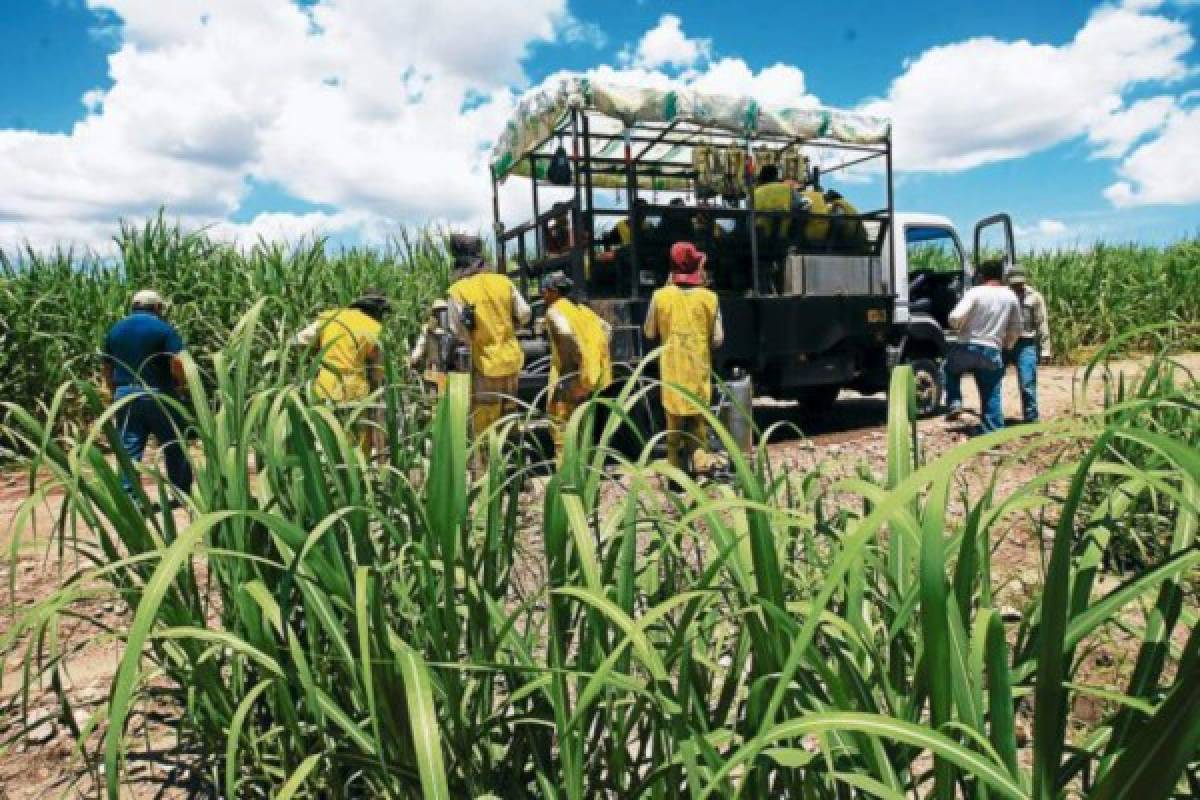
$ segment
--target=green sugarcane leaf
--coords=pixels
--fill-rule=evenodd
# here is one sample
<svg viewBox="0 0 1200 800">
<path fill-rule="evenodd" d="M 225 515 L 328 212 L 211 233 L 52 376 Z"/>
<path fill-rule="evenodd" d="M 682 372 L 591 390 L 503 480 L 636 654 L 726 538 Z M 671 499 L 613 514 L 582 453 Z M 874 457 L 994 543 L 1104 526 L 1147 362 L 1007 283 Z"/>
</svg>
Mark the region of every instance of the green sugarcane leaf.
<svg viewBox="0 0 1200 800">
<path fill-rule="evenodd" d="M 240 702 L 234 715 L 231 719 L 227 736 L 225 756 L 225 797 L 238 797 L 239 749 L 242 737 L 242 732 L 245 722 L 257 699 L 272 684 L 268 679 L 260 682 L 251 689 Z"/>
<path fill-rule="evenodd" d="M 310 755 L 304 759 L 283 785 L 276 796 L 276 800 L 291 800 L 305 783 L 310 775 L 320 762 L 321 754 L 317 753 Z"/>
<path fill-rule="evenodd" d="M 406 701 L 423 795 L 426 800 L 451 800 L 444 766 L 437 714 L 433 701 L 432 684 L 427 666 L 419 654 L 393 633 L 389 633 L 389 640 L 404 682 Z"/>
<path fill-rule="evenodd" d="M 1136 735 L 1131 737 L 1128 744 L 1097 784 L 1091 796 L 1096 800 L 1117 800 L 1121 798 L 1166 798 L 1172 793 L 1186 766 L 1195 759 L 1200 743 L 1200 670 L 1193 669 L 1182 674 L 1157 711 Z M 1188 650 L 1200 650 L 1200 626 L 1193 628 Z"/>
</svg>

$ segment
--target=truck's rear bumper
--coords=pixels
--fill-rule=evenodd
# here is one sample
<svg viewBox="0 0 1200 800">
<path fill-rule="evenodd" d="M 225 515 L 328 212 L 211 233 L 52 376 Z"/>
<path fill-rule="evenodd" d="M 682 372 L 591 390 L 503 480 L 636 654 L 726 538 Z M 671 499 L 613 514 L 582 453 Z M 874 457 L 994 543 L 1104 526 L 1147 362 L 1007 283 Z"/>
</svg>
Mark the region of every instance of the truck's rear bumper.
<svg viewBox="0 0 1200 800">
<path fill-rule="evenodd" d="M 890 330 L 893 298 L 882 295 L 860 295 L 856 296 L 776 297 L 721 297 L 721 308 L 726 334 L 726 344 L 718 353 L 718 363 L 749 366 L 757 371 L 781 362 L 797 363 L 847 348 L 871 347 L 883 350 Z"/>
</svg>

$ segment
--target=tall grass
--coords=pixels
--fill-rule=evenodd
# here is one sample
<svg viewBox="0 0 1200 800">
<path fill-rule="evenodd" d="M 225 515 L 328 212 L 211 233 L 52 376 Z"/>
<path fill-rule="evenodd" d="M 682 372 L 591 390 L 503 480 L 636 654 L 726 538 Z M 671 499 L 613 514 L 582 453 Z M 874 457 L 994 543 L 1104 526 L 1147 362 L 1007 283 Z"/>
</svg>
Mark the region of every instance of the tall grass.
<svg viewBox="0 0 1200 800">
<path fill-rule="evenodd" d="M 48 402 L 54 389 L 68 380 L 99 381 L 99 349 L 106 330 L 126 313 L 133 292 L 141 288 L 157 288 L 169 302 L 169 315 L 201 367 L 207 371 L 211 355 L 225 346 L 239 318 L 260 298 L 271 298 L 272 308 L 260 331 L 264 341 L 275 342 L 311 321 L 318 310 L 351 302 L 365 287 L 381 289 L 393 301 L 396 311 L 388 321 L 390 333 L 402 342 L 423 322 L 428 302 L 445 287 L 448 269 L 439 237 L 433 229 L 407 234 L 383 248 L 354 247 L 334 250 L 322 239 L 303 240 L 293 245 L 263 242 L 244 250 L 209 238 L 204 231 L 186 231 L 159 216 L 140 227 L 123 225 L 115 240 L 119 256 L 111 260 L 69 252 L 0 254 L 0 399 L 30 408 Z M 67 402 L 79 403 L 76 393 Z"/>
<path fill-rule="evenodd" d="M 1054 352 L 1069 363 L 1086 362 L 1089 354 L 1122 337 L 1130 350 L 1152 349 L 1157 342 L 1152 332 L 1133 340 L 1122 335 L 1133 329 L 1172 324 L 1177 337 L 1174 346 L 1184 349 L 1200 349 L 1200 239 L 1189 238 L 1165 246 L 1097 244 L 1086 250 L 1058 250 L 1033 253 L 1021 259 L 1030 272 L 1030 282 L 1045 295 L 1052 326 Z"/>
<path fill-rule="evenodd" d="M 52 439 L 53 419 L 10 405 L 15 430 L 66 497 L 62 513 L 85 531 L 61 536 L 89 565 L 64 588 L 29 611 L 0 647 L 29 635 L 30 662 L 54 670 L 57 625 L 99 583 L 134 609 L 109 704 L 98 717 L 109 797 L 118 795 L 131 713 L 164 685 L 180 713 L 179 736 L 194 746 L 196 767 L 225 797 L 522 797 L 1057 798 L 1076 791 L 1098 798 L 1182 796 L 1196 791 L 1200 704 L 1200 621 L 1186 581 L 1200 565 L 1196 544 L 1200 454 L 1146 421 L 1148 414 L 1171 408 L 1195 431 L 1197 393 L 1191 383 L 1133 399 L 1101 415 L 1005 431 L 927 460 L 916 450 L 911 372 L 897 370 L 890 402 L 887 480 L 847 479 L 827 486 L 733 451 L 730 484 L 701 485 L 646 454 L 631 463 L 605 448 L 623 417 L 611 413 L 598 431 L 597 400 L 570 418 L 564 461 L 543 486 L 541 515 L 528 525 L 527 456 L 495 431 L 472 443 L 466 437 L 467 382 L 455 377 L 432 418 L 420 415 L 398 387 L 384 395 L 386 462 L 367 462 L 329 410 L 308 404 L 292 384 L 286 359 L 254 355 L 261 302 L 212 361 L 213 391 L 190 365 L 200 454 L 186 522 L 140 512 L 97 443 L 114 435 L 105 418 L 75 438 Z M 1128 506 L 1091 504 L 1097 480 L 1122 475 L 1126 495 L 1152 500 L 1171 521 L 1170 538 L 1152 564 L 1118 585 L 1099 581 L 1103 543 Z M 1016 517 L 1049 524 L 1043 594 L 1030 598 L 1019 626 L 1006 627 L 993 599 L 992 544 Z M 1067 455 L 1014 491 L 1005 489 L 1003 464 L 983 490 L 959 496 L 956 473 L 984 451 L 1000 446 L 1022 460 L 1036 447 Z M 1124 687 L 1089 686 L 1081 653 L 1114 627 L 1132 639 L 1139 663 Z M 1070 704 L 1080 696 L 1102 696 L 1115 707 L 1081 736 L 1068 726 Z M 469 446 L 490 450 L 489 468 L 472 480 L 466 468 Z M 1019 741 L 1018 708 L 1033 706 L 1033 742 Z M 612 405 L 632 403 L 633 382 Z"/>
<path fill-rule="evenodd" d="M 146 287 L 158 288 L 172 303 L 171 317 L 205 370 L 209 356 L 224 345 L 234 325 L 250 305 L 264 296 L 276 301 L 263 334 L 272 341 L 310 319 L 317 310 L 349 301 L 366 286 L 383 289 L 398 307 L 389 324 L 398 341 L 406 340 L 424 318 L 426 306 L 447 284 L 447 265 L 437 231 L 427 228 L 401 237 L 382 249 L 364 247 L 333 249 L 322 239 L 305 240 L 290 246 L 265 242 L 244 250 L 209 238 L 204 231 L 186 231 L 159 216 L 140 227 L 123 225 L 115 239 L 119 255 L 109 260 L 67 251 L 0 253 L 0 399 L 30 408 L 47 403 L 53 390 L 67 380 L 96 380 L 99 373 L 98 349 L 106 329 L 124 314 L 133 291 Z M 1130 245 L 1031 253 L 1023 258 L 1035 285 L 1045 294 L 1053 324 L 1053 348 L 1060 361 L 1077 364 L 1128 329 L 1175 322 L 1176 348 L 1200 348 L 1200 239 L 1187 239 L 1165 247 Z M 1131 350 L 1148 348 L 1153 342 L 1150 338 L 1125 341 Z M 67 400 L 78 409 L 78 395 Z"/>
</svg>

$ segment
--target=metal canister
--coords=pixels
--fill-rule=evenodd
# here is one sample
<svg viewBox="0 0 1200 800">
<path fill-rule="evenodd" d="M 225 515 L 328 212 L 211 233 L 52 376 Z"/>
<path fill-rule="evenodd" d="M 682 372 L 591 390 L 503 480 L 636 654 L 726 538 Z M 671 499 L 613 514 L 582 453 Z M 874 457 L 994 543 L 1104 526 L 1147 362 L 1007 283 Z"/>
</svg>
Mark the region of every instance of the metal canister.
<svg viewBox="0 0 1200 800">
<path fill-rule="evenodd" d="M 722 385 L 723 395 L 720 407 L 720 420 L 729 433 L 732 439 L 744 453 L 750 453 L 753 446 L 754 425 L 753 420 L 753 388 L 751 376 L 740 368 L 735 368 L 729 380 Z"/>
</svg>

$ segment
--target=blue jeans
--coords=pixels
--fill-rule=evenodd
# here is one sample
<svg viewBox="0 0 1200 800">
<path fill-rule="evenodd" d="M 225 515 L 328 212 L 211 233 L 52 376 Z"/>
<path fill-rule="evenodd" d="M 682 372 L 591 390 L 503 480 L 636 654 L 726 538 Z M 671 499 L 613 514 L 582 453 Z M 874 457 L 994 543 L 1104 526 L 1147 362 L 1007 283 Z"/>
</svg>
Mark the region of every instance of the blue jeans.
<svg viewBox="0 0 1200 800">
<path fill-rule="evenodd" d="M 1040 349 L 1036 340 L 1032 338 L 1021 338 L 1007 355 L 1007 361 L 1016 365 L 1019 382 L 1024 421 L 1030 423 L 1036 422 L 1039 418 L 1037 395 L 1037 369 L 1040 353 Z"/>
<path fill-rule="evenodd" d="M 114 401 L 137 395 L 118 410 L 115 421 L 125 451 L 134 463 L 141 462 L 149 436 L 153 435 L 158 440 L 165 462 L 169 481 L 185 494 L 191 489 L 192 471 L 180 434 L 184 423 L 160 400 L 161 395 L 156 392 L 133 386 L 121 386 L 114 393 Z M 122 474 L 122 484 L 126 491 L 132 494 L 137 475 Z"/>
<path fill-rule="evenodd" d="M 1000 349 L 976 344 L 955 344 L 943 365 L 943 374 L 947 405 L 953 409 L 962 408 L 961 376 L 969 371 L 973 376 L 981 399 L 981 431 L 986 433 L 1004 428 L 1002 396 L 1002 382 L 1005 369 Z"/>
</svg>

